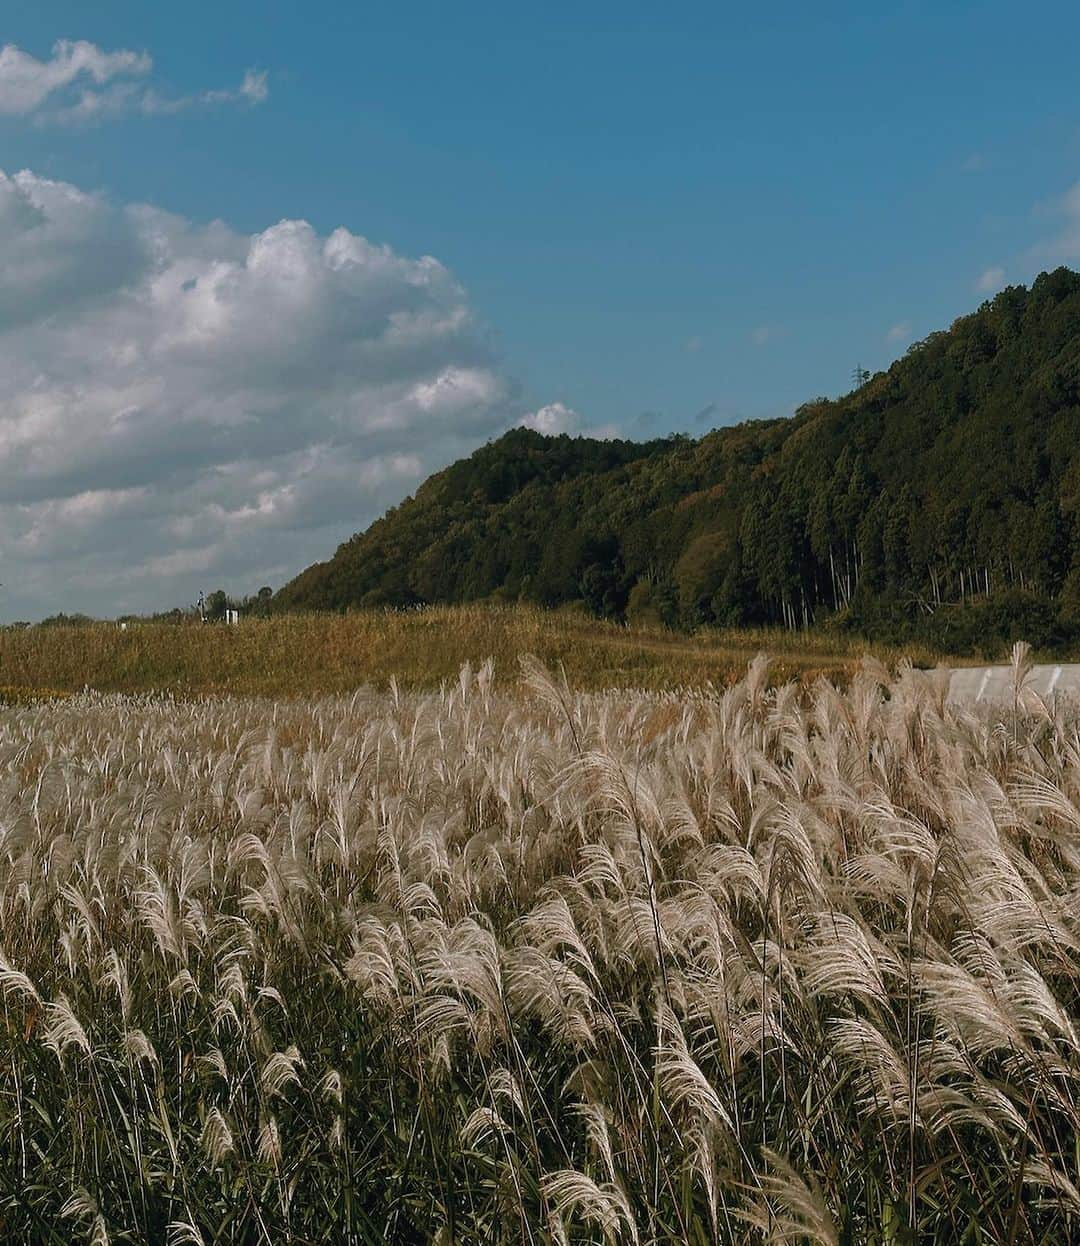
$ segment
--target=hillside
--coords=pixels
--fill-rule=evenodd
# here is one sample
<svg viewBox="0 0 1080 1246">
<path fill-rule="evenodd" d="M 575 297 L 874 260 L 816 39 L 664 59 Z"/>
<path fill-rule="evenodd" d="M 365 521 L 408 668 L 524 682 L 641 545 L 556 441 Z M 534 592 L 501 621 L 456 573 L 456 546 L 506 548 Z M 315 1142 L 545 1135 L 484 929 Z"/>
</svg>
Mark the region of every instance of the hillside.
<svg viewBox="0 0 1080 1246">
<path fill-rule="evenodd" d="M 1019 631 L 1043 646 L 1065 645 L 1077 636 L 1080 618 L 1080 275 L 1063 268 L 1012 288 L 915 346 L 888 369 L 842 399 L 810 401 L 791 418 L 718 429 L 697 440 L 679 437 L 645 443 L 547 437 L 519 428 L 432 477 L 409 499 L 281 589 L 274 602 L 278 609 L 320 609 L 497 599 L 556 605 L 579 600 L 599 616 L 684 626 L 836 623 L 885 639 L 923 638 L 952 651 L 991 646 Z"/>
</svg>

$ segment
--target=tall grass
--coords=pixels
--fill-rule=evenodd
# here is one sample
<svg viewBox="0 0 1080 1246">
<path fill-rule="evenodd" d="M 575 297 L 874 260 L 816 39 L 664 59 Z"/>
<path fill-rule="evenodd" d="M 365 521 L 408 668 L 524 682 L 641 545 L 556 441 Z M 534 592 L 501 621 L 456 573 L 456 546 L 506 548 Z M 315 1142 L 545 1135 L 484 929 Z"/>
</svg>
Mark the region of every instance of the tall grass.
<svg viewBox="0 0 1080 1246">
<path fill-rule="evenodd" d="M 693 695 L 576 691 L 532 661 L 518 686 L 496 687 L 488 665 L 432 693 L 388 692 L 283 702 L 92 695 L 0 711 L 0 1219 L 4 1240 L 38 1242 L 437 1242 L 1010 1243 L 1076 1240 L 1080 1225 L 1077 1161 L 1078 993 L 1080 918 L 1080 713 L 1028 697 L 1018 654 L 1016 702 L 995 718 L 946 705 L 941 676 L 863 663 L 849 687 L 770 685 L 761 659 L 726 691 Z"/>
<path fill-rule="evenodd" d="M 563 662 L 575 686 L 594 689 L 613 685 L 652 688 L 732 682 L 758 650 L 766 647 L 776 658 L 778 678 L 846 677 L 868 645 L 860 639 L 768 631 L 703 632 L 692 637 L 657 628 L 629 628 L 570 613 L 484 605 L 405 612 L 384 611 L 246 618 L 239 627 L 133 623 L 124 631 L 112 624 L 0 629 L 0 688 L 127 691 L 170 690 L 182 694 L 216 692 L 275 696 L 349 692 L 362 683 L 383 682 L 393 676 L 405 687 L 429 688 L 455 678 L 462 664 L 482 654 L 494 658 L 497 678 L 514 680 L 520 656 L 530 653 L 549 663 Z M 934 666 L 938 655 L 912 651 L 913 659 Z M 878 649 L 879 655 L 892 664 L 900 652 Z"/>
</svg>

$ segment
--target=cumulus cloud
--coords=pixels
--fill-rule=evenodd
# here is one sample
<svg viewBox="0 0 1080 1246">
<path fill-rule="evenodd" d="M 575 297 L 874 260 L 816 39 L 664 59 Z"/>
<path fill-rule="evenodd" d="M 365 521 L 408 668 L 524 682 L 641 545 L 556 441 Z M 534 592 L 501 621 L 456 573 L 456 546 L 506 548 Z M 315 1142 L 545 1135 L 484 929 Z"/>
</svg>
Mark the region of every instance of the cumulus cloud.
<svg viewBox="0 0 1080 1246">
<path fill-rule="evenodd" d="M 775 332 L 772 326 L 766 325 L 761 325 L 754 328 L 751 332 L 750 337 L 751 341 L 755 346 L 762 347 L 766 345 L 774 336 Z"/>
<path fill-rule="evenodd" d="M 579 430 L 581 421 L 577 412 L 560 401 L 556 401 L 525 414 L 519 421 L 519 425 L 550 436 L 573 433 Z"/>
<path fill-rule="evenodd" d="M 1004 269 L 999 266 L 991 266 L 984 270 L 980 275 L 976 284 L 979 292 L 996 292 L 1001 288 L 1004 277 Z"/>
<path fill-rule="evenodd" d="M 163 95 L 146 81 L 154 66 L 150 54 L 123 49 L 109 53 L 91 42 L 62 40 L 55 44 L 49 59 L 41 60 L 10 43 L 0 48 L 0 116 L 31 117 L 42 123 L 66 123 L 91 122 L 132 114 L 152 115 L 178 113 L 194 106 L 236 103 L 258 104 L 265 101 L 269 93 L 266 73 L 248 69 L 238 87 L 203 91 L 181 96 Z"/>
<path fill-rule="evenodd" d="M 577 411 L 560 401 L 555 401 L 523 415 L 516 422 L 519 427 L 525 427 L 548 436 L 569 435 L 605 440 L 618 438 L 624 435 L 621 425 L 615 423 L 591 424 L 584 421 Z M 633 423 L 639 425 L 643 417 L 639 416 Z"/>
<path fill-rule="evenodd" d="M 408 258 L 340 227 L 324 237 L 303 221 L 282 221 L 249 238 L 220 223 L 200 225 L 145 205 L 120 206 L 70 185 L 24 172 L 0 178 L 0 612 L 8 619 L 76 609 L 107 614 L 179 605 L 220 584 L 239 592 L 281 582 L 395 503 L 429 473 L 516 421 L 514 391 L 498 369 L 462 288 L 436 258 Z M 533 426 L 550 431 L 577 421 L 570 409 L 557 402 L 532 413 Z"/>
<path fill-rule="evenodd" d="M 888 344 L 895 345 L 903 343 L 911 340 L 912 332 L 910 322 L 905 320 L 890 327 L 886 335 L 886 340 Z"/>
</svg>

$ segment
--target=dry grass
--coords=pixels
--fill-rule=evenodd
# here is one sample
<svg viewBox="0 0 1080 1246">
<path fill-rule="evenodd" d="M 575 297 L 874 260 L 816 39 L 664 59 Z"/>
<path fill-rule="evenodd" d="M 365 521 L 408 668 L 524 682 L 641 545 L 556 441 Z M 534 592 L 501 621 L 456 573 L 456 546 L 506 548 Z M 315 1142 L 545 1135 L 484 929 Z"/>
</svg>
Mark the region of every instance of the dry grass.
<svg viewBox="0 0 1080 1246">
<path fill-rule="evenodd" d="M 136 692 L 166 690 L 181 694 L 221 692 L 244 695 L 311 695 L 349 692 L 366 683 L 385 683 L 392 675 L 406 688 L 431 688 L 454 678 L 464 662 L 492 656 L 498 680 L 515 678 L 521 655 L 533 654 L 551 665 L 562 661 L 574 686 L 591 689 L 613 686 L 655 688 L 731 683 L 755 653 L 766 647 L 776 660 L 776 677 L 810 679 L 821 673 L 845 680 L 867 646 L 865 641 L 784 632 L 734 631 L 687 636 L 660 629 L 627 628 L 574 614 L 505 607 L 478 606 L 437 608 L 405 613 L 377 612 L 246 619 L 239 627 L 157 624 L 65 626 L 0 631 L 0 683 L 15 687 Z M 935 665 L 935 655 L 921 652 L 910 655 L 920 664 Z M 892 665 L 900 654 L 880 649 L 877 654 Z"/>
<path fill-rule="evenodd" d="M 945 707 L 940 676 L 863 666 L 849 688 L 770 686 L 758 661 L 723 694 L 576 693 L 532 663 L 519 686 L 496 688 L 486 667 L 432 693 L 389 692 L 284 702 L 89 695 L 0 712 L 0 1236 L 18 1242 L 421 1242 L 1026 1243 L 1077 1240 L 1080 917 L 1080 715 L 1024 698 L 998 719 Z"/>
</svg>

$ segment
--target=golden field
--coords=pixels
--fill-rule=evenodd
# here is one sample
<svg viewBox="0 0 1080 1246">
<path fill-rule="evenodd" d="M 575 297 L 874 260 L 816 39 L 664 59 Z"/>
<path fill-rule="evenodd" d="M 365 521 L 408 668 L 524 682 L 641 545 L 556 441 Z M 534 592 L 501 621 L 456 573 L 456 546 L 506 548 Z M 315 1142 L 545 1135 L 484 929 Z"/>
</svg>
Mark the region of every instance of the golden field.
<svg viewBox="0 0 1080 1246">
<path fill-rule="evenodd" d="M 0 630 L 0 690 L 15 698 L 29 690 L 77 691 L 87 686 L 104 691 L 169 691 L 180 694 L 221 693 L 274 696 L 347 693 L 364 684 L 384 684 L 392 677 L 405 688 L 432 688 L 455 678 L 463 663 L 493 659 L 497 681 L 516 678 L 519 659 L 528 653 L 551 666 L 561 662 L 574 686 L 589 690 L 610 687 L 667 688 L 730 684 L 758 651 L 767 650 L 774 659 L 774 678 L 810 680 L 822 673 L 844 681 L 869 645 L 860 639 L 774 630 L 701 632 L 691 636 L 657 628 L 630 628 L 572 613 L 480 605 L 469 607 L 433 607 L 418 611 L 274 616 L 268 619 L 246 618 L 237 626 L 134 622 L 125 631 L 110 623 Z M 905 651 L 920 665 L 934 666 L 941 655 L 919 650 Z M 873 652 L 892 667 L 902 652 L 878 647 Z"/>
</svg>

